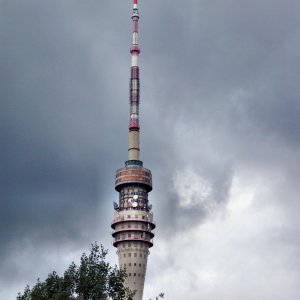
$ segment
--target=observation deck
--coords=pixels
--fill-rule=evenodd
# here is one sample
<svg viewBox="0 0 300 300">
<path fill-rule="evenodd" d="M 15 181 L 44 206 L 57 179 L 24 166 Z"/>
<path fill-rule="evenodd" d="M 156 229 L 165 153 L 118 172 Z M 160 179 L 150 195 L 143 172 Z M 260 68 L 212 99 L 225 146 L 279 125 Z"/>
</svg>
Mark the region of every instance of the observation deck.
<svg viewBox="0 0 300 300">
<path fill-rule="evenodd" d="M 122 242 L 140 242 L 140 241 L 145 243 L 148 244 L 149 248 L 153 247 L 153 239 L 145 237 L 126 237 L 122 238 L 119 239 L 115 238 L 114 238 L 113 242 L 113 246 L 116 247 L 117 247 L 118 244 Z"/>
<path fill-rule="evenodd" d="M 127 163 L 124 168 L 117 170 L 116 174 L 115 185 L 115 189 L 119 192 L 124 185 L 135 184 L 141 185 L 145 187 L 148 193 L 152 190 L 152 175 L 150 170 L 145 168 L 140 164 L 135 163 L 129 164 Z M 136 162 L 134 161 L 129 161 L 132 162 Z M 135 161 L 138 162 L 140 161 Z"/>
<path fill-rule="evenodd" d="M 143 223 L 147 225 L 149 224 L 151 226 L 151 230 L 155 229 L 156 228 L 156 224 L 152 219 L 152 217 L 147 219 L 148 218 L 144 218 L 143 220 L 143 216 L 136 216 L 139 218 L 133 217 L 131 214 L 129 219 L 128 216 L 126 216 L 118 217 L 113 220 L 111 224 L 111 228 L 114 229 L 115 229 L 116 225 L 120 224 L 121 223 L 135 222 L 139 222 Z"/>
<path fill-rule="evenodd" d="M 149 234 L 149 235 L 151 239 L 155 236 L 154 232 L 151 231 L 151 229 L 147 229 L 133 228 L 123 228 L 125 229 L 114 230 L 116 231 L 112 232 L 112 236 L 114 237 L 118 234 L 129 233 L 127 232 L 132 233 L 143 233 L 141 234 L 145 233 Z"/>
</svg>

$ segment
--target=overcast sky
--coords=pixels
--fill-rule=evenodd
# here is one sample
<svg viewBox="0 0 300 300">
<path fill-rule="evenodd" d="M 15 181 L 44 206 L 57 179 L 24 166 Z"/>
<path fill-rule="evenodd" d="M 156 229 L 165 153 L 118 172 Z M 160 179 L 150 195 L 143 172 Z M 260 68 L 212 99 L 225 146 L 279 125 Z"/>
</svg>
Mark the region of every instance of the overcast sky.
<svg viewBox="0 0 300 300">
<path fill-rule="evenodd" d="M 298 0 L 140 0 L 141 88 L 141 154 L 144 165 L 153 171 L 154 189 L 150 196 L 157 224 L 155 244 L 149 257 L 145 291 L 145 300 L 162 291 L 166 291 L 166 299 L 177 300 L 295 300 L 300 299 L 300 167 L 300 4 Z M 108 0 L 0 0 L 0 141 L 0 299 L 11 300 L 28 284 L 32 285 L 39 276 L 43 280 L 53 269 L 60 273 L 96 240 L 110 250 L 110 263 L 118 262 L 111 242 L 112 202 L 119 198 L 113 187 L 115 170 L 122 167 L 127 157 L 128 96 L 131 26 L 131 0 Z"/>
</svg>

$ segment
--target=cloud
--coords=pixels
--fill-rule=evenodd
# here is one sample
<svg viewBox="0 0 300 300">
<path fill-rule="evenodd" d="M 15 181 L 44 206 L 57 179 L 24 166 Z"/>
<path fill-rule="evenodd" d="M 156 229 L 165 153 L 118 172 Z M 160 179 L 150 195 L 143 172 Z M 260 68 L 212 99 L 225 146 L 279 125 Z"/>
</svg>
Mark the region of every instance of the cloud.
<svg viewBox="0 0 300 300">
<path fill-rule="evenodd" d="M 299 4 L 294 1 L 276 2 L 268 0 L 258 1 L 187 1 L 183 6 L 181 1 L 141 1 L 140 39 L 141 47 L 141 154 L 144 164 L 153 172 L 154 188 L 150 195 L 157 224 L 155 243 L 150 255 L 145 297 L 153 297 L 153 291 L 165 290 L 169 299 L 237 299 L 299 299 L 299 227 L 299 112 Z M 1 101 L 0 120 L 1 197 L 0 204 L 0 298 L 11 300 L 28 283 L 32 284 L 37 277 L 43 278 L 53 269 L 61 271 L 96 239 L 110 248 L 112 262 L 117 261 L 110 243 L 110 223 L 112 216 L 112 203 L 118 196 L 114 189 L 114 171 L 122 166 L 127 157 L 128 94 L 130 27 L 130 5 L 124 1 L 45 1 L 30 0 L 23 3 L 13 0 L 0 2 L 0 35 L 2 40 L 0 82 Z"/>
<path fill-rule="evenodd" d="M 188 294 L 189 299 L 199 299 L 199 297 L 207 299 L 239 299 L 243 294 L 243 299 L 263 299 L 270 298 L 275 299 L 296 298 L 299 293 L 297 282 L 299 273 L 295 264 L 299 265 L 298 253 L 300 249 L 290 242 L 281 243 L 287 233 L 289 221 L 284 214 L 276 196 L 270 187 L 279 183 L 281 178 L 271 182 L 260 175 L 241 171 L 234 176 L 227 205 L 203 224 L 195 223 L 182 233 L 175 233 L 167 239 L 159 238 L 150 258 L 151 273 L 156 275 L 151 277 L 147 291 L 148 298 L 158 285 L 172 299 L 186 298 Z M 287 289 L 282 289 L 283 285 Z"/>
</svg>

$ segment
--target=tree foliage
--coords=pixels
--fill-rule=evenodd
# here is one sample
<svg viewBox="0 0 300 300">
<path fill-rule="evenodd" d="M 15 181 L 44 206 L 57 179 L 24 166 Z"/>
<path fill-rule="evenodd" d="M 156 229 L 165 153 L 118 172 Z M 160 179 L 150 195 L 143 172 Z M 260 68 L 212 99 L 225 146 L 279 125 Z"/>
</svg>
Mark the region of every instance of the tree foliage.
<svg viewBox="0 0 300 300">
<path fill-rule="evenodd" d="M 44 282 L 41 282 L 39 278 L 31 290 L 29 286 L 25 287 L 23 294 L 19 293 L 16 300 L 104 300 L 108 299 L 121 300 L 133 300 L 134 293 L 124 286 L 126 275 L 125 270 L 119 270 L 116 266 L 112 267 L 104 260 L 108 252 L 101 245 L 100 248 L 97 244 L 93 244 L 89 255 L 82 254 L 79 267 L 73 262 L 64 273 L 65 274 L 61 277 L 55 272 L 50 273 Z"/>
<path fill-rule="evenodd" d="M 165 293 L 160 293 L 156 298 L 156 300 L 159 300 L 159 298 L 165 299 L 164 298 Z M 148 299 L 151 300 L 153 299 Z"/>
</svg>

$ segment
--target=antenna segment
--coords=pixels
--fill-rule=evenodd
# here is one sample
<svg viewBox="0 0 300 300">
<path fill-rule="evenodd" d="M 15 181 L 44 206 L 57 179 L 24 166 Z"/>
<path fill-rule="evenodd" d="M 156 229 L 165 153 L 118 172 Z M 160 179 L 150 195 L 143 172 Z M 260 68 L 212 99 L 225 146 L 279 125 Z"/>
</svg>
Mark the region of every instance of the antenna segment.
<svg viewBox="0 0 300 300">
<path fill-rule="evenodd" d="M 140 128 L 139 123 L 139 112 L 140 92 L 139 69 L 139 59 L 140 49 L 138 43 L 138 28 L 139 14 L 137 5 L 139 0 L 133 0 L 133 10 L 131 18 L 133 22 L 132 41 L 132 45 L 130 49 L 131 57 L 131 66 L 130 89 L 129 97 L 130 99 L 130 112 L 129 135 L 129 160 L 139 160 L 139 150 L 140 152 L 139 143 L 139 132 Z"/>
</svg>

